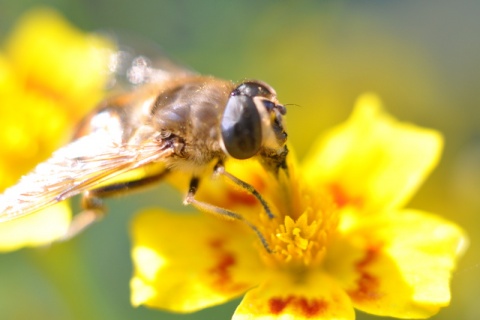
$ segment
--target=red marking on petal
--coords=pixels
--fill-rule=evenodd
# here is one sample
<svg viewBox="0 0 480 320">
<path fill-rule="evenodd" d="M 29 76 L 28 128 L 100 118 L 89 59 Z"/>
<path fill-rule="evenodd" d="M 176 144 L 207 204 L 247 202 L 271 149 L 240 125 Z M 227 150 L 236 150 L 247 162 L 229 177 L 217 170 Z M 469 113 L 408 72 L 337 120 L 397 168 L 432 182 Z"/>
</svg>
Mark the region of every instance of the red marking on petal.
<svg viewBox="0 0 480 320">
<path fill-rule="evenodd" d="M 258 202 L 256 198 L 251 194 L 244 190 L 235 190 L 229 189 L 226 194 L 226 199 L 227 203 L 242 204 L 248 206 L 253 206 L 257 204 Z"/>
<path fill-rule="evenodd" d="M 225 240 L 218 238 L 211 240 L 208 244 L 213 250 L 215 254 L 215 265 L 207 271 L 213 279 L 212 284 L 217 290 L 222 291 L 234 291 L 243 290 L 247 288 L 246 284 L 239 283 L 235 283 L 230 273 L 230 268 L 236 264 L 236 260 L 234 254 L 228 251 L 224 248 Z"/>
<path fill-rule="evenodd" d="M 332 183 L 329 187 L 330 192 L 333 197 L 334 202 L 336 203 L 339 208 L 343 207 L 347 205 L 352 205 L 356 207 L 362 207 L 363 205 L 363 200 L 361 197 L 357 196 L 352 196 L 347 193 L 347 192 L 340 184 Z"/>
<path fill-rule="evenodd" d="M 217 239 L 210 240 L 208 244 L 211 248 L 219 250 L 224 244 L 225 240 L 220 238 L 215 238 Z"/>
<path fill-rule="evenodd" d="M 365 269 L 378 257 L 378 253 L 380 249 L 379 245 L 374 246 L 370 246 L 367 250 L 364 258 L 357 263 L 355 267 L 360 276 L 357 281 L 357 289 L 348 292 L 351 298 L 356 301 L 376 300 L 381 298 L 382 294 L 378 292 L 380 285 L 379 279 Z"/>
<path fill-rule="evenodd" d="M 223 248 L 225 240 L 218 238 L 210 241 L 209 244 L 214 251 L 217 257 L 215 258 L 216 264 L 211 268 L 207 271 L 215 278 L 214 285 L 221 287 L 231 280 L 231 277 L 228 269 L 235 264 L 235 258 L 233 254 L 227 251 Z"/>
<path fill-rule="evenodd" d="M 286 298 L 272 298 L 269 300 L 269 304 L 270 312 L 277 315 L 278 314 L 280 314 L 290 302 L 292 298 L 294 297 L 290 296 Z"/>
<path fill-rule="evenodd" d="M 324 313 L 328 307 L 328 303 L 322 299 L 311 299 L 291 295 L 285 298 L 271 298 L 268 303 L 269 303 L 269 308 L 271 313 L 277 315 L 281 314 L 289 306 L 293 311 L 298 313 L 307 318 L 312 317 L 318 316 Z"/>
<path fill-rule="evenodd" d="M 45 84 L 43 80 L 33 78 L 31 75 L 25 80 L 25 90 L 34 92 L 39 93 L 42 97 L 50 99 L 53 101 L 63 103 L 67 105 L 67 97 L 56 91 L 52 88 Z"/>
<path fill-rule="evenodd" d="M 257 199 L 252 194 L 245 190 L 236 188 L 238 189 L 228 189 L 226 196 L 227 203 L 238 203 L 249 206 L 253 206 L 259 203 Z M 256 189 L 256 191 L 262 194 L 266 188 L 266 184 L 264 180 L 258 175 L 252 175 L 249 179 L 248 183 Z"/>
</svg>

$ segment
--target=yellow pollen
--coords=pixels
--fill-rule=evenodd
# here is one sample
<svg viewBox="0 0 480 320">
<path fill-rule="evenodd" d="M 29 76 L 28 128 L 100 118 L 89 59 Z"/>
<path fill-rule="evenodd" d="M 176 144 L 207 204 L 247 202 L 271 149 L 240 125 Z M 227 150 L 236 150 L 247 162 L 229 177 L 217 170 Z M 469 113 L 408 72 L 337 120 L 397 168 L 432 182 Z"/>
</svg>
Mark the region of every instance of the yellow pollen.
<svg viewBox="0 0 480 320">
<path fill-rule="evenodd" d="M 338 222 L 338 210 L 331 197 L 317 188 L 314 190 L 305 185 L 293 183 L 289 179 L 289 184 L 285 184 L 286 188 L 276 190 L 273 203 L 276 208 L 277 217 L 270 219 L 264 214 L 258 216 L 259 220 L 255 224 L 258 230 L 268 245 L 270 254 L 263 247 L 261 252 L 265 262 L 272 266 L 280 268 L 289 268 L 302 269 L 320 265 L 332 240 L 337 232 Z M 283 193 L 284 196 L 277 197 Z"/>
<path fill-rule="evenodd" d="M 320 264 L 326 251 L 326 246 L 331 234 L 336 230 L 336 223 L 330 223 L 333 219 L 326 219 L 325 215 L 329 216 L 333 212 L 320 210 L 315 210 L 309 206 L 295 221 L 291 216 L 285 216 L 282 222 L 277 220 L 271 225 L 273 232 L 271 232 L 269 237 L 273 253 L 269 255 L 279 265 L 311 266 L 313 264 Z"/>
</svg>

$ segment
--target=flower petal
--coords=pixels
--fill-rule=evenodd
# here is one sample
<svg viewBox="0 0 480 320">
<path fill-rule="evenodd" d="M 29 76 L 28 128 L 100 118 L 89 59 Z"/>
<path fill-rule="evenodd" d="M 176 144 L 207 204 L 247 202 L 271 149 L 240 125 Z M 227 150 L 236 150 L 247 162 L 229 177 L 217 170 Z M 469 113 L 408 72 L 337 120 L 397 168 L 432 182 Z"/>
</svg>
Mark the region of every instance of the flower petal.
<svg viewBox="0 0 480 320">
<path fill-rule="evenodd" d="M 342 279 L 343 286 L 352 299 L 356 308 L 377 315 L 406 318 L 424 318 L 433 315 L 441 308 L 449 304 L 450 298 L 449 281 L 458 257 L 465 247 L 466 241 L 464 233 L 455 225 L 432 215 L 416 211 L 410 210 L 400 212 L 395 215 L 369 219 L 346 235 L 344 239 L 331 248 L 329 258 L 326 264 L 329 271 L 338 279 Z"/>
<path fill-rule="evenodd" d="M 314 272 L 310 274 L 305 275 L 282 273 L 273 273 L 270 278 L 258 287 L 251 290 L 247 293 L 233 316 L 233 320 L 254 319 L 323 319 L 355 319 L 355 314 L 350 299 L 335 281 L 334 281 L 326 275 L 319 272 Z"/>
<path fill-rule="evenodd" d="M 4 252 L 16 250 L 22 247 L 29 246 L 37 246 L 49 244 L 63 236 L 67 232 L 71 219 L 71 213 L 70 208 L 67 202 L 62 202 L 53 206 L 20 219 L 0 223 L 0 251 Z"/>
<path fill-rule="evenodd" d="M 108 75 L 106 71 L 108 55 L 112 47 L 108 40 L 96 36 L 83 33 L 73 27 L 58 14 L 50 9 L 31 10 L 18 23 L 6 44 L 6 53 L 0 53 L 0 132 L 0 191 L 12 185 L 40 161 L 47 158 L 65 140 L 73 126 L 85 112 L 93 107 L 93 103 L 103 94 Z M 51 242 L 64 235 L 71 219 L 71 212 L 64 203 L 16 221 L 1 223 L 0 250 L 12 250 L 23 245 L 43 245 Z"/>
<path fill-rule="evenodd" d="M 329 133 L 325 138 L 318 141 L 311 154 L 304 163 L 305 177 L 308 182 L 314 185 L 324 184 L 332 192 L 336 201 L 339 206 L 353 205 L 365 212 L 376 212 L 383 209 L 396 208 L 400 207 L 406 203 L 438 161 L 442 144 L 442 138 L 439 133 L 433 130 L 425 129 L 406 123 L 401 123 L 389 116 L 381 110 L 380 103 L 376 96 L 366 94 L 359 98 L 353 114 L 349 120 Z"/>
<path fill-rule="evenodd" d="M 113 45 L 107 39 L 91 34 L 87 34 L 77 29 L 69 23 L 58 13 L 50 9 L 39 9 L 30 11 L 21 18 L 7 42 L 7 54 L 17 69 L 17 73 L 23 77 L 28 90 L 39 90 L 44 95 L 61 102 L 64 107 L 70 107 L 70 112 L 77 115 L 82 115 L 94 105 L 104 93 L 104 89 L 108 76 L 108 61 Z"/>
<path fill-rule="evenodd" d="M 263 277 L 263 272 L 257 252 L 250 247 L 256 240 L 250 231 L 237 223 L 216 219 L 203 214 L 173 214 L 155 210 L 148 210 L 135 217 L 132 227 L 133 248 L 132 253 L 135 269 L 131 284 L 132 293 L 131 298 L 133 305 L 145 305 L 177 312 L 191 312 L 227 301 L 240 295 L 253 286 L 259 283 Z"/>
</svg>

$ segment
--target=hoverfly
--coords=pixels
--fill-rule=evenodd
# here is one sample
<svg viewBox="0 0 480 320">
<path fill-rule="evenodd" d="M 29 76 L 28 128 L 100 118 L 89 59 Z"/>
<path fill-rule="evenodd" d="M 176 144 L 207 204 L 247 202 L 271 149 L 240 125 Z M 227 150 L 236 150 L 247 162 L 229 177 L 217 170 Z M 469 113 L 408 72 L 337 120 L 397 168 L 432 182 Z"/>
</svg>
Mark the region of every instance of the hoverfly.
<svg viewBox="0 0 480 320">
<path fill-rule="evenodd" d="M 172 72 L 153 68 L 148 60 L 141 55 L 131 59 L 126 71 L 129 84 L 136 84 L 135 90 L 114 96 L 102 102 L 81 122 L 72 141 L 52 154 L 52 156 L 0 195 L 0 222 L 24 216 L 78 194 L 83 194 L 82 201 L 83 209 L 94 216 L 87 223 L 74 222 L 67 238 L 77 233 L 105 212 L 101 199 L 161 180 L 168 172 L 179 170 L 189 173 L 191 178 L 185 202 L 216 213 L 242 220 L 240 215 L 196 200 L 194 196 L 199 185 L 200 174 L 215 163 L 214 171 L 222 174 L 255 196 L 261 203 L 269 215 L 273 216 L 261 195 L 250 185 L 225 171 L 224 162 L 227 158 L 244 159 L 257 157 L 267 170 L 277 173 L 281 170 L 286 170 L 287 138 L 283 118 L 286 112 L 285 107 L 278 102 L 275 90 L 265 83 L 253 80 L 238 83 L 176 70 Z M 163 170 L 132 181 L 120 182 L 109 182 L 117 176 L 156 163 L 162 163 Z"/>
</svg>

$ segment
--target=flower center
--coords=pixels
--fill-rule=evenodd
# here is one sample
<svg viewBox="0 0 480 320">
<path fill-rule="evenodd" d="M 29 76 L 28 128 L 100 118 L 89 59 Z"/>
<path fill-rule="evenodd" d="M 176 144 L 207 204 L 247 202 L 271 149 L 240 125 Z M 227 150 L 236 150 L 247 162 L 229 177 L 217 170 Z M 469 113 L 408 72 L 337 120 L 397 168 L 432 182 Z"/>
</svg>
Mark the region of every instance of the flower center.
<svg viewBox="0 0 480 320">
<path fill-rule="evenodd" d="M 298 201 L 293 201 L 292 206 L 283 206 L 282 209 L 291 208 L 280 213 L 281 215 L 272 219 L 265 217 L 261 219 L 262 221 L 259 231 L 265 236 L 272 252 L 266 256 L 267 260 L 281 266 L 287 265 L 296 267 L 317 265 L 322 262 L 326 252 L 326 248 L 332 237 L 336 232 L 338 224 L 338 220 L 337 209 L 328 196 L 323 197 L 316 195 L 305 190 L 296 190 L 300 193 L 297 196 Z"/>
</svg>

